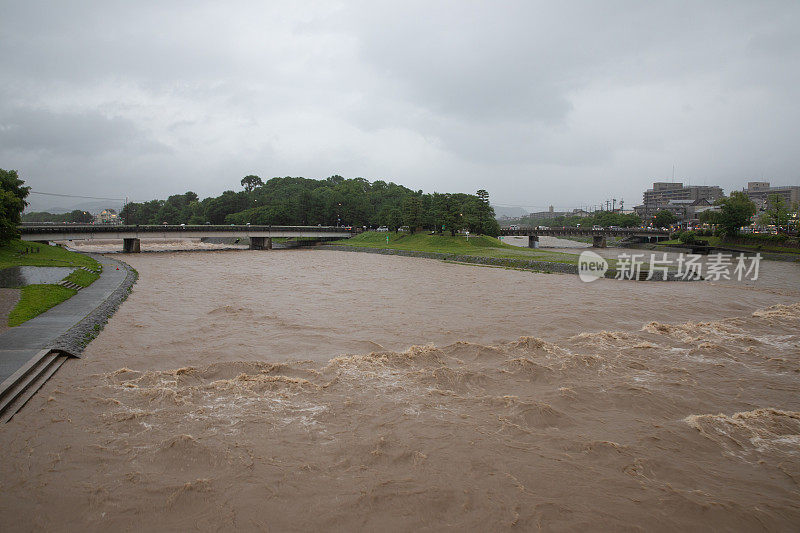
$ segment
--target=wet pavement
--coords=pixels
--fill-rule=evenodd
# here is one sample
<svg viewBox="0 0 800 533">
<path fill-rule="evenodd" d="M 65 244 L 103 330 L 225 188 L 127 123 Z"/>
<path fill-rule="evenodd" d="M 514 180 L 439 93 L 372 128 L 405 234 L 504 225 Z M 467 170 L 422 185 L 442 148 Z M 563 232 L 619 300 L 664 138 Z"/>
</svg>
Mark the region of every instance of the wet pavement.
<svg viewBox="0 0 800 533">
<path fill-rule="evenodd" d="M 106 300 L 124 281 L 128 272 L 123 263 L 101 256 L 92 256 L 104 266 L 100 278 L 68 300 L 54 307 L 42 314 L 16 327 L 8 329 L 0 335 L 0 382 L 4 381 L 41 350 L 52 345 L 53 341 L 65 333 L 106 301 Z"/>
</svg>

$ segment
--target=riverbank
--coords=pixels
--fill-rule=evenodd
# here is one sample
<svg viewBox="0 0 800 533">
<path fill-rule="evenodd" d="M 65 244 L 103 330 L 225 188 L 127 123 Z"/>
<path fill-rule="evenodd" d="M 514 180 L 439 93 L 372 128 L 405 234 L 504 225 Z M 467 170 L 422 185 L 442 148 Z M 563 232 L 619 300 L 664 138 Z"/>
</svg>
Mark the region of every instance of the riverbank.
<svg viewBox="0 0 800 533">
<path fill-rule="evenodd" d="M 96 260 L 86 255 L 65 250 L 58 246 L 51 246 L 16 239 L 0 247 L 0 270 L 17 267 L 69 267 L 75 269 L 61 280 L 71 285 L 67 287 L 52 283 L 33 284 L 17 287 L 20 291 L 20 296 L 14 307 L 9 311 L 6 322 L 9 327 L 16 327 L 74 296 L 80 288 L 86 288 L 99 278 L 102 266 Z"/>
<path fill-rule="evenodd" d="M 366 232 L 347 239 L 335 241 L 330 245 L 349 247 L 356 247 L 376 249 L 386 249 L 448 255 L 452 256 L 518 260 L 539 263 L 558 263 L 577 266 L 579 255 L 566 253 L 519 247 L 506 244 L 495 238 L 482 235 L 467 236 L 463 235 L 452 236 L 419 232 L 412 234 L 405 232 Z"/>
<path fill-rule="evenodd" d="M 766 259 L 778 261 L 787 261 L 800 262 L 800 249 L 791 247 L 781 246 L 777 244 L 763 243 L 757 243 L 749 244 L 739 241 L 730 241 L 714 236 L 704 236 L 697 239 L 706 241 L 710 247 L 717 251 L 723 252 L 742 253 L 750 254 L 759 253 Z M 678 247 L 685 246 L 677 239 L 667 241 L 663 241 L 657 244 L 649 245 L 647 249 L 658 249 L 662 246 L 669 247 Z"/>
<path fill-rule="evenodd" d="M 564 263 L 555 261 L 543 261 L 475 255 L 465 255 L 453 253 L 429 252 L 391 248 L 375 248 L 364 246 L 347 246 L 339 244 L 315 246 L 316 249 L 379 254 L 442 260 L 456 263 L 481 265 L 526 270 L 544 273 L 551 273 L 578 274 L 577 264 Z"/>
</svg>

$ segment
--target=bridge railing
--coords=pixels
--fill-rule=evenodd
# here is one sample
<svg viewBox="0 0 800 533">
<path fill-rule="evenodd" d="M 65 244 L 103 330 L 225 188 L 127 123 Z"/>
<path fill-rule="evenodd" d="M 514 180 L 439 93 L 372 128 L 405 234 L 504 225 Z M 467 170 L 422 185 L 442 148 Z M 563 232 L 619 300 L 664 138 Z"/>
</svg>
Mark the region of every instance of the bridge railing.
<svg viewBox="0 0 800 533">
<path fill-rule="evenodd" d="M 282 226 L 260 225 L 128 225 L 58 225 L 22 226 L 18 228 L 22 234 L 44 234 L 62 231 L 73 233 L 128 233 L 133 232 L 150 233 L 156 233 L 168 231 L 173 232 L 193 232 L 212 231 L 216 232 L 283 231 L 309 231 L 327 233 L 350 233 L 354 231 L 343 227 L 327 226 Z"/>
</svg>

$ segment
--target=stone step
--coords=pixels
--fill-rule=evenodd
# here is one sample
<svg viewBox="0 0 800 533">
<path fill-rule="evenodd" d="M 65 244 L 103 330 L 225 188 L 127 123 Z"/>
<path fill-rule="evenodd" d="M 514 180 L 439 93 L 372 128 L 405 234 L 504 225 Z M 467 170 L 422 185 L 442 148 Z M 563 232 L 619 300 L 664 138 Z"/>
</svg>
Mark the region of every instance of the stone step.
<svg viewBox="0 0 800 533">
<path fill-rule="evenodd" d="M 68 288 L 73 289 L 78 291 L 82 289 L 83 287 L 79 285 L 69 281 L 64 280 L 64 281 L 59 282 L 59 285 Z"/>
</svg>

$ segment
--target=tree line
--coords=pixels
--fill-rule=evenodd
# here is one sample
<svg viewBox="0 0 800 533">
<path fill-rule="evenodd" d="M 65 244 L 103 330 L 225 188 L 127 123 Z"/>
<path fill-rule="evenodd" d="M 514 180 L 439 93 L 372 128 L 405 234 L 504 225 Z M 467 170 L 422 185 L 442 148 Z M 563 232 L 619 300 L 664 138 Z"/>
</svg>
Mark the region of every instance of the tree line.
<svg viewBox="0 0 800 533">
<path fill-rule="evenodd" d="M 528 226 L 532 226 L 575 227 L 579 226 L 583 227 L 597 225 L 605 227 L 614 226 L 624 228 L 641 226 L 642 222 L 641 218 L 635 214 L 625 214 L 609 211 L 598 211 L 587 216 L 566 216 L 562 215 L 550 218 L 546 218 L 522 217 L 519 223 Z"/>
<path fill-rule="evenodd" d="M 60 223 L 91 223 L 94 219 L 93 215 L 87 211 L 79 210 L 74 210 L 68 213 L 30 212 L 24 213 L 21 218 L 22 222 L 37 222 Z"/>
<path fill-rule="evenodd" d="M 21 214 L 27 203 L 25 200 L 29 193 L 30 187 L 24 186 L 24 181 L 18 177 L 17 170 L 8 170 L 0 169 L 0 244 L 6 243 L 17 236 L 18 232 L 17 228 L 21 220 Z"/>
<path fill-rule="evenodd" d="M 486 190 L 479 190 L 476 194 L 454 193 L 422 193 L 391 182 L 379 180 L 372 182 L 362 178 L 346 179 L 338 174 L 322 180 L 299 177 L 276 177 L 264 182 L 258 176 L 250 175 L 241 179 L 242 191 L 225 190 L 220 196 L 201 199 L 192 191 L 170 196 L 165 200 L 128 203 L 120 214 L 126 224 L 241 224 L 276 225 L 310 225 L 372 227 L 386 226 L 393 230 L 406 226 L 412 231 L 423 229 L 454 233 L 460 230 L 495 236 L 500 232 Z"/>
</svg>

